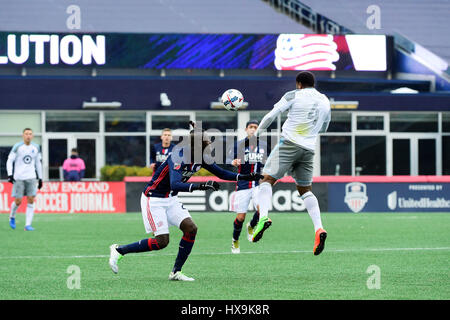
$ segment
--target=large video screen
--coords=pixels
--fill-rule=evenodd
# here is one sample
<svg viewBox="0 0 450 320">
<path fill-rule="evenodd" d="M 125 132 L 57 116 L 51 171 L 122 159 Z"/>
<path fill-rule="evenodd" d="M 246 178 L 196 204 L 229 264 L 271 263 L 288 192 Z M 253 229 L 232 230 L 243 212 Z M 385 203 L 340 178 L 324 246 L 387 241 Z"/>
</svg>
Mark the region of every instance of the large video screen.
<svg viewBox="0 0 450 320">
<path fill-rule="evenodd" d="M 41 65 L 102 66 L 116 68 L 185 69 L 236 69 L 297 70 L 342 70 L 365 71 L 386 71 L 388 67 L 389 43 L 385 35 L 337 35 L 315 34 L 109 34 L 36 34 L 8 33 L 2 32 L 0 36 L 0 65 L 16 65 L 37 66 Z"/>
</svg>

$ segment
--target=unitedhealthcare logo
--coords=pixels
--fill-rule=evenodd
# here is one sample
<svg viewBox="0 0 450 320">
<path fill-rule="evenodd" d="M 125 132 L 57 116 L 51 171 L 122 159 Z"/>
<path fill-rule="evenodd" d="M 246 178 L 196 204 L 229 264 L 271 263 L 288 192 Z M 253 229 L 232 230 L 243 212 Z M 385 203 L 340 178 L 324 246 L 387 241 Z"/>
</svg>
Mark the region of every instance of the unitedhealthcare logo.
<svg viewBox="0 0 450 320">
<path fill-rule="evenodd" d="M 420 199 L 416 199 L 409 197 L 408 198 L 402 197 L 398 197 L 397 191 L 392 191 L 387 197 L 387 202 L 389 209 L 394 210 L 398 207 L 404 209 L 402 208 L 410 209 L 419 208 L 449 209 L 450 207 L 450 201 L 442 197 L 432 199 L 428 197 L 421 197 Z"/>
<path fill-rule="evenodd" d="M 389 209 L 394 210 L 396 209 L 397 205 L 397 191 L 392 191 L 387 197 L 387 201 Z"/>
</svg>

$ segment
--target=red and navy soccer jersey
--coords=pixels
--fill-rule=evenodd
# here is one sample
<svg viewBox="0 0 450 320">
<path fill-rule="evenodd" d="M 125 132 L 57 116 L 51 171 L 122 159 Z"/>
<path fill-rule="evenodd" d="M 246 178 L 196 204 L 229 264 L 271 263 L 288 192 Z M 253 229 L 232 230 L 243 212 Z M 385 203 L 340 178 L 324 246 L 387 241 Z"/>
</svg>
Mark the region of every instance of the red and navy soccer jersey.
<svg viewBox="0 0 450 320">
<path fill-rule="evenodd" d="M 228 156 L 228 161 L 230 162 L 234 159 L 241 159 L 241 164 L 238 168 L 238 173 L 243 174 L 250 174 L 251 172 L 260 173 L 262 169 L 267 158 L 267 145 L 265 141 L 260 141 L 259 138 L 255 139 L 256 143 L 250 143 L 248 137 L 235 143 L 233 152 L 230 152 Z M 257 181 L 237 181 L 236 191 L 242 190 L 249 189 L 258 185 L 260 183 Z"/>
<path fill-rule="evenodd" d="M 196 163 L 189 164 L 181 162 L 176 164 L 172 159 L 172 154 L 168 156 L 167 160 L 162 163 L 152 176 L 152 178 L 143 191 L 147 197 L 159 197 L 164 198 L 177 195 L 180 192 L 191 192 L 196 184 L 187 182 L 191 176 L 201 169 L 202 167 L 211 172 L 211 173 L 224 180 L 237 181 L 238 174 L 222 169 L 214 163 L 210 164 L 204 163 L 200 164 Z"/>
<path fill-rule="evenodd" d="M 150 154 L 150 163 L 155 163 L 154 173 L 158 168 L 167 158 L 171 152 L 175 144 L 171 143 L 169 147 L 163 147 L 162 142 L 160 143 L 155 144 L 151 147 Z"/>
</svg>

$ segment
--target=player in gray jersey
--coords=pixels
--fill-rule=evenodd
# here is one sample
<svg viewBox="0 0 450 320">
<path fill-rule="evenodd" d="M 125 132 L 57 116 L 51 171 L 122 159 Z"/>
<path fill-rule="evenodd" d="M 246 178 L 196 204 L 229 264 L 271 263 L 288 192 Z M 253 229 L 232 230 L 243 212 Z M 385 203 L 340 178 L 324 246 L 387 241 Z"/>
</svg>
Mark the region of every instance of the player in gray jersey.
<svg viewBox="0 0 450 320">
<path fill-rule="evenodd" d="M 260 182 L 257 198 L 259 206 L 260 218 L 253 235 L 253 242 L 259 241 L 264 232 L 273 223 L 268 217 L 268 210 L 271 204 L 272 194 L 272 185 L 288 172 L 295 180 L 298 191 L 314 224 L 315 236 L 313 251 L 314 255 L 319 255 L 323 250 L 327 234 L 322 225 L 318 200 L 312 192 L 313 158 L 319 133 L 326 132 L 331 118 L 330 103 L 327 97 L 315 89 L 315 79 L 313 73 L 306 71 L 301 71 L 296 78 L 296 89 L 286 93 L 274 107 L 262 120 L 256 134 L 258 135 L 274 121 L 281 112 L 288 111 L 288 116 L 282 127 L 282 137 L 279 143 L 272 151 L 262 171 L 264 178 Z"/>
<path fill-rule="evenodd" d="M 39 145 L 31 142 L 33 138 L 33 131 L 29 128 L 23 129 L 23 142 L 16 143 L 10 151 L 7 162 L 7 167 L 8 181 L 13 184 L 12 196 L 14 200 L 11 206 L 10 218 L 9 223 L 12 229 L 16 229 L 16 211 L 21 204 L 23 196 L 27 196 L 27 202 L 25 231 L 32 231 L 35 229 L 31 226 L 34 214 L 34 200 L 38 189 L 42 188 L 42 173 L 41 154 Z"/>
</svg>

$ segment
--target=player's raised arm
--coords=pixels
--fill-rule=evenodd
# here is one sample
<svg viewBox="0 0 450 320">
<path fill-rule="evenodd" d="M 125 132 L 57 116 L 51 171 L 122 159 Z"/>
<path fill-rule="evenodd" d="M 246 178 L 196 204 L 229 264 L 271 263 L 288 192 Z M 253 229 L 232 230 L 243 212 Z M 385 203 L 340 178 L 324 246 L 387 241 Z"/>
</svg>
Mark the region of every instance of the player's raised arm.
<svg viewBox="0 0 450 320">
<path fill-rule="evenodd" d="M 231 181 L 237 181 L 241 180 L 248 181 L 257 181 L 263 178 L 264 177 L 260 174 L 253 172 L 249 174 L 238 174 L 231 171 L 225 170 L 221 168 L 214 163 L 210 164 L 202 164 L 202 167 L 209 171 L 221 179 Z"/>
<path fill-rule="evenodd" d="M 255 132 L 256 136 L 260 135 L 261 131 L 269 127 L 273 121 L 277 118 L 278 115 L 287 110 L 290 108 L 293 102 L 295 95 L 295 90 L 288 92 L 275 104 L 273 109 L 267 114 L 264 117 L 258 127 L 257 131 Z"/>
<path fill-rule="evenodd" d="M 181 164 L 174 164 L 170 156 L 167 160 L 169 170 L 170 180 L 170 184 L 171 190 L 179 192 L 192 192 L 194 187 L 196 187 L 193 185 L 195 184 L 182 182 L 182 177 L 183 177 L 180 170 L 181 166 Z"/>
<path fill-rule="evenodd" d="M 214 181 L 209 181 L 202 183 L 197 184 L 195 183 L 186 183 L 182 181 L 183 177 L 180 170 L 181 168 L 181 164 L 174 164 L 171 158 L 168 158 L 168 162 L 170 179 L 170 186 L 172 191 L 183 192 L 191 192 L 197 190 L 206 190 L 210 189 L 215 191 L 219 190 L 219 184 Z"/>
</svg>

